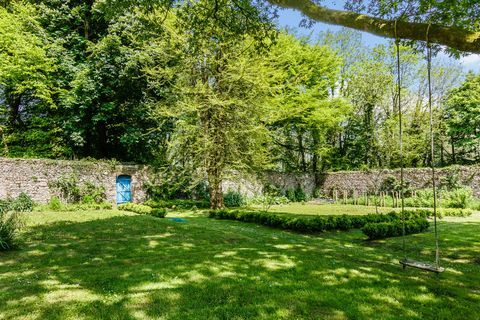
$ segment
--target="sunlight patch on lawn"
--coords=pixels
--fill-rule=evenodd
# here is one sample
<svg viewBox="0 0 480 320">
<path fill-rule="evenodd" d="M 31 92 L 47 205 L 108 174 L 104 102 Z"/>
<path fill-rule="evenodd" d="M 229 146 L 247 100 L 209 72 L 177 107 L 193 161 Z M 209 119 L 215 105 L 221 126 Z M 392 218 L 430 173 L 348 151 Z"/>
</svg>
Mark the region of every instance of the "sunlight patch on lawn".
<svg viewBox="0 0 480 320">
<path fill-rule="evenodd" d="M 148 247 L 151 248 L 155 248 L 161 244 L 158 241 L 154 240 L 150 240 L 148 244 Z"/>
<path fill-rule="evenodd" d="M 424 303 L 428 303 L 439 302 L 439 299 L 435 298 L 436 297 L 432 294 L 422 293 L 424 294 L 418 294 L 413 297 L 413 299 L 419 302 Z"/>
<path fill-rule="evenodd" d="M 174 278 L 166 281 L 156 282 L 151 282 L 145 283 L 134 287 L 129 291 L 136 292 L 147 292 L 151 290 L 153 290 L 172 289 L 177 288 L 185 284 L 186 282 L 185 280 L 178 278 Z"/>
<path fill-rule="evenodd" d="M 266 257 L 264 258 L 255 260 L 255 264 L 259 264 L 265 268 L 274 271 L 272 270 L 288 269 L 292 268 L 296 266 L 296 263 L 286 255 L 274 255 L 269 253 L 261 252 L 260 254 L 264 255 Z"/>
<path fill-rule="evenodd" d="M 48 293 L 43 296 L 44 300 L 49 303 L 68 302 L 91 302 L 97 300 L 101 300 L 102 296 L 93 293 L 88 290 L 83 289 L 79 288 L 67 288 L 63 290 L 58 290 L 52 291 Z"/>
<path fill-rule="evenodd" d="M 372 296 L 372 298 L 377 300 L 383 304 L 395 305 L 397 307 L 401 307 L 401 303 L 398 300 L 391 296 L 388 296 L 383 293 L 373 293 Z"/>
<path fill-rule="evenodd" d="M 237 252 L 235 251 L 225 251 L 221 253 L 215 255 L 214 258 L 222 258 L 229 257 L 237 255 Z"/>
<path fill-rule="evenodd" d="M 312 276 L 324 279 L 324 284 L 330 286 L 336 286 L 348 283 L 349 281 L 357 279 L 363 280 L 374 281 L 380 281 L 380 275 L 369 272 L 366 273 L 356 269 L 350 269 L 340 268 L 335 270 L 329 270 L 327 275 L 324 271 L 315 271 L 311 272 Z"/>
<path fill-rule="evenodd" d="M 199 283 L 207 280 L 209 278 L 197 271 L 194 270 L 183 274 L 182 273 L 181 277 L 176 277 L 172 279 L 164 281 L 144 283 L 135 287 L 130 290 L 133 292 L 147 292 L 151 290 L 174 289 L 182 286 L 188 284 L 195 283 Z"/>
<path fill-rule="evenodd" d="M 81 288 L 79 284 L 68 284 L 62 283 L 57 280 L 51 279 L 39 281 L 39 284 L 45 287 L 45 288 L 49 288 L 49 292 L 43 295 L 43 299 L 49 303 L 64 302 L 69 302 L 73 301 L 78 302 L 89 302 L 102 299 L 102 296 L 91 292 L 91 291 Z"/>
<path fill-rule="evenodd" d="M 175 235 L 172 233 L 167 232 L 167 233 L 152 235 L 145 236 L 142 238 L 147 239 L 162 239 L 167 238 Z"/>
</svg>

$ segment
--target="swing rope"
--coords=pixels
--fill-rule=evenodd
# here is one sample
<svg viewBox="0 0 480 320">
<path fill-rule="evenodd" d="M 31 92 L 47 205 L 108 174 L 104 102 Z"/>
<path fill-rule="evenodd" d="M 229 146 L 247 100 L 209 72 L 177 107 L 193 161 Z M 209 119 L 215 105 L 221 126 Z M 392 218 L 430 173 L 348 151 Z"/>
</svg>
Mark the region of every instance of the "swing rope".
<svg viewBox="0 0 480 320">
<path fill-rule="evenodd" d="M 408 266 L 438 273 L 445 271 L 440 267 L 439 240 L 437 224 L 437 196 L 436 175 L 434 158 L 435 154 L 435 150 L 433 124 L 433 114 L 432 83 L 431 75 L 432 63 L 432 47 L 429 38 L 431 23 L 428 25 L 426 34 L 427 54 L 427 70 L 428 92 L 428 102 L 430 121 L 429 120 L 430 132 L 430 151 L 432 179 L 432 184 L 434 200 L 433 209 L 435 241 L 435 262 L 433 266 L 429 264 L 407 259 L 406 250 L 406 243 L 404 199 L 404 166 L 403 143 L 403 134 L 401 88 L 402 84 L 401 69 L 400 46 L 400 40 L 397 34 L 397 19 L 395 22 L 395 36 L 397 71 L 397 98 L 398 108 L 399 130 L 400 164 L 400 185 L 401 206 L 402 228 L 402 247 L 404 255 L 404 259 L 400 262 L 405 269 Z"/>
<path fill-rule="evenodd" d="M 439 241 L 437 223 L 437 196 L 436 177 L 436 173 L 434 160 L 435 150 L 434 137 L 433 122 L 432 83 L 431 79 L 432 59 L 432 48 L 431 44 L 429 40 L 429 34 L 431 23 L 428 24 L 426 36 L 427 52 L 427 70 L 428 92 L 428 101 L 430 120 L 430 141 L 431 163 L 432 183 L 434 204 L 433 202 L 434 227 L 435 241 L 435 264 L 436 268 L 440 267 Z"/>
<path fill-rule="evenodd" d="M 407 260 L 406 251 L 406 244 L 405 223 L 404 200 L 404 166 L 403 143 L 403 132 L 401 96 L 401 84 L 402 86 L 401 77 L 401 70 L 400 47 L 400 40 L 397 34 L 397 20 L 395 20 L 395 26 L 394 24 L 395 31 L 396 58 L 397 66 L 397 101 L 399 128 L 399 137 L 400 159 L 400 187 L 401 207 L 402 229 L 402 247 L 404 254 L 404 259 Z"/>
</svg>

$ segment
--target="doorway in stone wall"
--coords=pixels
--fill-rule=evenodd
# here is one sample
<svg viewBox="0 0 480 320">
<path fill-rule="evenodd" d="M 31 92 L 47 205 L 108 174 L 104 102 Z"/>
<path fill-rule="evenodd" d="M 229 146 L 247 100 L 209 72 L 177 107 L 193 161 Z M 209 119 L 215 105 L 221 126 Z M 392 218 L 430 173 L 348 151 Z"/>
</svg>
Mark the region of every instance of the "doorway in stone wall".
<svg viewBox="0 0 480 320">
<path fill-rule="evenodd" d="M 117 195 L 116 200 L 117 204 L 127 203 L 132 201 L 131 179 L 131 176 L 125 175 L 121 175 L 117 177 L 116 182 L 116 191 Z"/>
</svg>

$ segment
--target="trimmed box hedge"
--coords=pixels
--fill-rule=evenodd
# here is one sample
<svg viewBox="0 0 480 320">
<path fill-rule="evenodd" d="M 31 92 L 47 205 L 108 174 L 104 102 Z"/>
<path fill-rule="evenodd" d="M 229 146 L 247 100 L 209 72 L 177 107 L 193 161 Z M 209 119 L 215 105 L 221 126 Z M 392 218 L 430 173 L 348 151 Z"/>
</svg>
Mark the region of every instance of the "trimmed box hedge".
<svg viewBox="0 0 480 320">
<path fill-rule="evenodd" d="M 152 210 L 152 207 L 146 205 L 131 203 L 123 203 L 125 204 L 120 204 L 118 207 L 119 210 L 128 211 L 140 214 L 150 214 Z"/>
<path fill-rule="evenodd" d="M 183 209 L 188 210 L 197 208 L 200 209 L 205 209 L 210 208 L 210 203 L 205 200 L 190 200 L 179 199 L 175 200 L 147 200 L 144 204 L 154 208 L 162 208 Z"/>
<path fill-rule="evenodd" d="M 365 225 L 362 229 L 363 233 L 368 236 L 370 240 L 382 239 L 392 237 L 402 236 L 403 232 L 403 224 L 401 220 L 396 221 L 375 223 L 369 223 Z M 418 218 L 414 219 L 410 219 L 405 221 L 405 235 L 419 233 L 426 231 L 429 227 L 429 223 L 426 218 Z"/>
<path fill-rule="evenodd" d="M 166 215 L 166 209 L 164 208 L 153 208 L 149 206 L 140 204 L 130 203 L 125 203 L 118 206 L 118 210 L 128 211 L 140 214 L 149 215 L 159 218 L 164 218 Z"/>
<path fill-rule="evenodd" d="M 221 210 L 212 210 L 209 214 L 210 218 L 241 221 L 255 223 L 271 227 L 302 232 L 320 232 L 338 230 L 342 230 L 359 229 L 369 223 L 373 223 L 399 221 L 401 216 L 397 213 L 393 212 L 386 214 L 372 214 L 361 216 L 350 216 L 346 215 L 336 216 L 320 216 L 311 218 L 303 217 L 295 217 L 284 215 L 254 211 L 232 210 L 223 209 Z M 412 211 L 411 215 L 417 217 Z"/>
<path fill-rule="evenodd" d="M 437 217 L 442 218 L 447 216 L 452 217 L 467 217 L 473 214 L 473 212 L 471 209 L 451 208 L 438 208 L 437 211 Z M 421 208 L 423 209 L 405 210 L 408 211 L 413 211 L 419 214 L 425 215 L 427 217 L 433 217 L 433 209 L 431 208 Z"/>
<path fill-rule="evenodd" d="M 163 218 L 165 217 L 167 212 L 165 208 L 152 208 L 150 215 L 157 218 Z"/>
</svg>

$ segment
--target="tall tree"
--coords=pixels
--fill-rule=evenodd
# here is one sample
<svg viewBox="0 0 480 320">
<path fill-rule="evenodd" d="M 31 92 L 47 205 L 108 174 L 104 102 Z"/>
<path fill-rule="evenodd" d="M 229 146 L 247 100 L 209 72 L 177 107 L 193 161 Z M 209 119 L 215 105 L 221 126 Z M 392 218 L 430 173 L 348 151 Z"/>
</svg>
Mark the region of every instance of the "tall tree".
<svg viewBox="0 0 480 320">
<path fill-rule="evenodd" d="M 285 171 L 317 172 L 324 169 L 329 160 L 332 145 L 329 140 L 338 132 L 340 125 L 349 111 L 348 103 L 339 98 L 333 100 L 332 96 L 339 79 L 341 60 L 329 47 L 309 44 L 308 39 L 297 39 L 294 35 L 282 34 L 268 56 L 269 63 L 275 72 L 270 81 L 274 95 L 272 99 L 275 107 L 271 110 L 270 125 L 274 134 L 276 156 Z"/>
<path fill-rule="evenodd" d="M 262 165 L 266 162 L 266 131 L 262 121 L 268 88 L 261 60 L 257 50 L 261 50 L 269 43 L 269 38 L 275 36 L 275 28 L 259 13 L 246 17 L 238 13 L 235 1 L 224 0 L 217 3 L 209 1 L 200 1 L 190 2 L 178 9 L 174 35 L 179 42 L 177 55 L 182 57 L 181 63 L 175 68 L 155 68 L 148 71 L 151 77 L 165 78 L 167 74 L 175 73 L 175 99 L 173 104 L 158 103 L 159 112 L 165 117 L 174 118 L 175 126 L 169 150 L 171 161 L 189 169 L 200 177 L 207 176 L 211 207 L 215 209 L 223 207 L 223 197 L 222 182 L 233 171 L 247 171 Z M 255 11 L 255 6 L 247 9 Z"/>
<path fill-rule="evenodd" d="M 462 162 L 471 163 L 480 161 L 480 76 L 470 73 L 462 85 L 458 88 L 452 90 L 449 94 L 446 103 L 445 117 L 447 122 L 448 132 L 451 138 L 453 148 L 452 155 L 454 162 Z"/>
<path fill-rule="evenodd" d="M 58 155 L 58 134 L 60 129 L 55 117 L 55 96 L 59 94 L 54 78 L 57 68 L 52 57 L 48 55 L 48 50 L 56 50 L 49 43 L 35 19 L 33 6 L 17 5 L 11 5 L 9 10 L 0 6 L 0 124 L 3 134 L 3 145 L 9 145 L 8 151 L 10 156 L 36 155 L 49 157 Z"/>
</svg>

